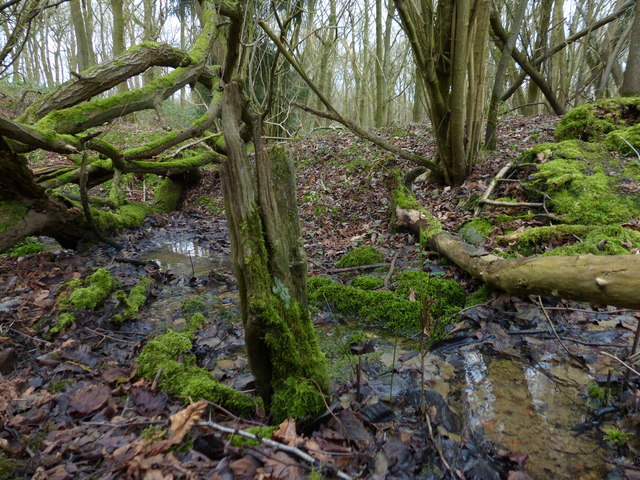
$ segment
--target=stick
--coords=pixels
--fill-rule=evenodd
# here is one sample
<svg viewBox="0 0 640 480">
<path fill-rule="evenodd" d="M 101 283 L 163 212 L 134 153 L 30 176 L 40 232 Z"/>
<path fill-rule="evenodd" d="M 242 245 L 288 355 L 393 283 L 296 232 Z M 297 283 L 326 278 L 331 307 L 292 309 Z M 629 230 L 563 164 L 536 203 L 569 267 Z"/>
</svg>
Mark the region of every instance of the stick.
<svg viewBox="0 0 640 480">
<path fill-rule="evenodd" d="M 612 354 L 606 353 L 608 352 L 601 351 L 600 353 L 616 360 L 617 361 L 629 370 L 639 376 L 640 376 L 640 373 L 628 364 L 619 358 Z"/>
<path fill-rule="evenodd" d="M 332 467 L 326 465 L 322 465 L 321 462 L 315 459 L 310 455 L 295 447 L 283 444 L 267 438 L 263 438 L 257 435 L 245 431 L 223 426 L 217 423 L 209 421 L 198 422 L 196 425 L 209 427 L 221 432 L 233 435 L 237 435 L 257 441 L 263 444 L 294 455 L 316 467 L 324 467 L 332 470 Z M 337 477 L 343 480 L 353 480 L 353 477 L 337 469 L 335 473 Z"/>
<path fill-rule="evenodd" d="M 497 185 L 499 180 L 505 177 L 508 172 L 511 168 L 514 162 L 510 162 L 505 165 L 491 181 L 488 187 L 479 200 L 478 199 L 477 205 L 474 210 L 474 217 L 477 217 L 480 213 L 482 209 L 482 204 L 486 202 L 488 198 L 493 192 Z"/>
<path fill-rule="evenodd" d="M 582 365 L 586 363 L 581 359 L 572 353 L 564 343 L 560 337 L 552 321 L 543 304 L 540 296 L 538 296 L 538 302 L 556 338 L 568 355 Z"/>
<path fill-rule="evenodd" d="M 389 289 L 389 286 L 390 280 L 393 274 L 396 263 L 401 252 L 400 249 L 393 257 L 389 271 L 386 276 L 384 280 L 384 289 Z"/>
<path fill-rule="evenodd" d="M 479 199 L 478 203 L 481 203 L 494 206 L 511 207 L 526 207 L 537 208 L 541 208 L 545 205 L 543 203 L 521 202 L 509 202 L 492 200 L 488 200 L 480 201 Z"/>
</svg>

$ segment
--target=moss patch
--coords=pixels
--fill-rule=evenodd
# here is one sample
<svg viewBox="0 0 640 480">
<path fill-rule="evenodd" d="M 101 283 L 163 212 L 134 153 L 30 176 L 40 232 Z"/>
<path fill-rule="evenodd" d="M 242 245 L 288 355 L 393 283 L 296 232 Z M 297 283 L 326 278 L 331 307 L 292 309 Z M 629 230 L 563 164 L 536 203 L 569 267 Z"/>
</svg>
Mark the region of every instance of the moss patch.
<svg viewBox="0 0 640 480">
<path fill-rule="evenodd" d="M 594 103 L 578 106 L 565 115 L 556 128 L 555 136 L 557 140 L 577 139 L 585 141 L 592 141 L 601 139 L 610 132 L 621 129 L 640 123 L 640 96 L 626 97 L 603 99 Z"/>
<path fill-rule="evenodd" d="M 339 314 L 355 316 L 370 324 L 384 326 L 400 333 L 413 333 L 421 328 L 423 311 L 427 303 L 432 318 L 437 320 L 446 319 L 460 310 L 464 304 L 465 298 L 464 292 L 455 281 L 430 276 L 423 272 L 406 271 L 394 277 L 396 292 L 364 290 L 351 285 L 344 286 L 328 278 L 312 277 L 308 283 L 310 303 L 319 308 L 330 307 L 331 311 Z M 416 301 L 409 301 L 410 297 L 415 297 Z"/>
<path fill-rule="evenodd" d="M 6 229 L 10 228 L 19 222 L 26 214 L 28 209 L 24 206 L 7 202 L 1 201 L 0 204 L 0 233 L 4 232 Z"/>
<path fill-rule="evenodd" d="M 627 182 L 640 180 L 640 170 L 627 159 L 614 159 L 602 145 L 590 144 L 576 140 L 569 140 L 564 142 L 541 145 L 525 153 L 523 158 L 532 156 L 542 161 L 531 185 L 534 189 L 546 191 L 550 197 L 549 203 L 555 212 L 565 216 L 565 221 L 569 223 L 588 224 L 606 224 L 627 222 L 640 216 L 640 196 L 627 195 L 619 187 Z"/>
<path fill-rule="evenodd" d="M 384 285 L 384 281 L 382 278 L 370 275 L 361 275 L 356 277 L 351 281 L 350 286 L 363 290 L 374 290 Z"/>
<path fill-rule="evenodd" d="M 623 129 L 616 130 L 606 135 L 603 142 L 606 147 L 611 151 L 617 151 L 623 155 L 634 156 L 638 157 L 640 150 L 640 124 Z"/>
<path fill-rule="evenodd" d="M 69 295 L 60 299 L 60 307 L 93 310 L 108 298 L 117 285 L 115 281 L 107 270 L 103 269 L 97 269 L 92 275 L 88 276 L 85 280 L 77 279 L 70 282 L 67 287 L 70 291 Z"/>
<path fill-rule="evenodd" d="M 137 373 L 142 377 L 152 381 L 159 374 L 159 387 L 188 401 L 202 398 L 222 405 L 234 412 L 241 414 L 250 414 L 255 412 L 256 404 L 252 398 L 218 382 L 211 373 L 197 365 L 195 356 L 191 351 L 193 338 L 196 330 L 192 324 L 182 332 L 175 332 L 171 330 L 150 340 L 143 348 L 136 360 L 138 366 Z"/>
<path fill-rule="evenodd" d="M 34 237 L 28 237 L 23 240 L 15 244 L 12 248 L 7 251 L 7 255 L 11 257 L 18 257 L 36 254 L 44 251 L 44 243 L 38 240 Z"/>
<path fill-rule="evenodd" d="M 154 192 L 154 204 L 156 212 L 167 213 L 176 210 L 180 201 L 182 193 L 182 186 L 176 182 L 167 177 L 162 182 L 158 188 Z"/>
<path fill-rule="evenodd" d="M 361 246 L 343 255 L 335 264 L 339 267 L 344 268 L 361 266 L 377 264 L 382 262 L 384 258 L 383 254 L 378 250 L 371 246 Z"/>
<path fill-rule="evenodd" d="M 459 230 L 460 233 L 467 243 L 470 243 L 474 245 L 478 245 L 484 241 L 492 232 L 494 227 L 488 219 L 484 218 L 474 218 L 463 225 Z"/>
<path fill-rule="evenodd" d="M 584 254 L 603 255 L 626 255 L 630 254 L 630 249 L 635 249 L 640 248 L 640 232 L 616 225 L 611 225 L 594 229 L 588 233 L 582 240 L 570 245 L 558 247 L 544 253 L 547 255 L 580 255 Z"/>
<path fill-rule="evenodd" d="M 130 291 L 128 295 L 120 289 L 117 293 L 117 299 L 122 307 L 121 311 L 112 317 L 112 321 L 118 325 L 134 318 L 138 315 L 140 309 L 146 302 L 149 290 L 153 282 L 150 278 L 142 277 Z"/>
<path fill-rule="evenodd" d="M 261 438 L 271 438 L 273 434 L 280 426 L 256 426 L 245 429 L 246 432 L 251 433 Z M 239 435 L 231 435 L 229 438 L 231 445 L 235 447 L 246 447 L 257 446 L 261 444 L 259 441 L 250 439 Z"/>
</svg>

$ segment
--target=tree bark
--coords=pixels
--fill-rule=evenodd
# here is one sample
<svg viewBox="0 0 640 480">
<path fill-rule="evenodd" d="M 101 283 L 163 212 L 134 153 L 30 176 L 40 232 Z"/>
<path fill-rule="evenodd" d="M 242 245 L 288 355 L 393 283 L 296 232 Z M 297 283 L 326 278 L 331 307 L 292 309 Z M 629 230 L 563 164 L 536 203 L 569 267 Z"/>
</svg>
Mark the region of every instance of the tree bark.
<svg viewBox="0 0 640 480">
<path fill-rule="evenodd" d="M 636 0 L 635 10 L 632 29 L 628 47 L 629 51 L 622 85 L 620 89 L 621 94 L 625 96 L 631 96 L 640 93 L 640 5 Z"/>
</svg>

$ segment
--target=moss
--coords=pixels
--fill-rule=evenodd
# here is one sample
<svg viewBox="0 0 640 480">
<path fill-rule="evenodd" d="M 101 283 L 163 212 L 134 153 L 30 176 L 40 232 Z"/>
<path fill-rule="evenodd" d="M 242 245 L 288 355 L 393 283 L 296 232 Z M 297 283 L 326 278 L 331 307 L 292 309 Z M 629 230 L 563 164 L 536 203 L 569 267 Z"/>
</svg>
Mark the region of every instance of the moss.
<svg viewBox="0 0 640 480">
<path fill-rule="evenodd" d="M 205 196 L 199 196 L 194 202 L 195 205 L 202 205 L 206 209 L 213 215 L 220 215 L 225 214 L 224 205 L 221 199 L 216 198 L 212 198 Z"/>
<path fill-rule="evenodd" d="M 575 139 L 586 141 L 600 140 L 611 131 L 622 129 L 640 122 L 640 97 L 623 97 L 616 98 L 603 99 L 594 103 L 578 106 L 565 115 L 556 128 L 555 136 L 558 140 Z"/>
<path fill-rule="evenodd" d="M 7 255 L 11 257 L 18 257 L 31 255 L 39 253 L 44 251 L 44 243 L 38 240 L 34 237 L 28 237 L 23 240 L 15 244 L 11 249 L 7 251 Z"/>
<path fill-rule="evenodd" d="M 545 255 L 579 255 L 583 254 L 604 255 L 626 255 L 630 254 L 630 248 L 640 248 L 640 232 L 635 231 L 618 225 L 613 225 L 597 228 L 589 232 L 582 240 L 571 245 L 563 246 L 545 252 Z"/>
<path fill-rule="evenodd" d="M 117 324 L 120 324 L 134 318 L 138 315 L 140 309 L 146 302 L 149 289 L 152 283 L 152 279 L 143 276 L 130 291 L 127 296 L 122 290 L 118 291 L 118 299 L 123 308 L 121 311 L 112 317 L 112 321 Z"/>
<path fill-rule="evenodd" d="M 459 232 L 465 240 L 467 242 L 476 245 L 478 245 L 484 241 L 492 232 L 494 227 L 487 218 L 475 218 L 463 224 L 463 226 L 459 229 Z"/>
<path fill-rule="evenodd" d="M 378 250 L 371 246 L 361 246 L 343 255 L 336 263 L 336 265 L 343 268 L 360 266 L 377 264 L 382 262 L 384 258 L 383 254 Z"/>
<path fill-rule="evenodd" d="M 374 290 L 384 285 L 384 280 L 378 277 L 370 275 L 361 275 L 356 277 L 351 281 L 350 286 L 363 290 Z"/>
<path fill-rule="evenodd" d="M 433 276 L 428 273 L 419 271 L 407 270 L 392 278 L 396 284 L 395 294 L 407 299 L 414 292 L 415 296 L 418 301 L 427 302 L 431 304 L 429 308 L 431 317 L 436 319 L 441 318 L 448 318 L 458 312 L 465 303 L 466 295 L 458 283 L 453 280 Z"/>
<path fill-rule="evenodd" d="M 154 213 L 152 209 L 141 203 L 127 203 L 116 209 L 115 213 L 108 211 L 96 209 L 92 209 L 92 214 L 97 228 L 102 231 L 111 231 L 123 228 L 135 228 L 141 226 L 147 215 Z"/>
<path fill-rule="evenodd" d="M 182 303 L 181 308 L 182 313 L 186 316 L 191 315 L 197 313 L 207 313 L 208 307 L 203 296 L 197 296 L 187 299 Z"/>
<path fill-rule="evenodd" d="M 385 291 L 368 291 L 350 286 L 344 286 L 327 278 L 313 277 L 309 280 L 309 302 L 316 307 L 323 308 L 330 304 L 332 311 L 339 314 L 356 316 L 368 323 L 375 325 L 381 325 L 401 333 L 414 332 L 421 328 L 423 306 L 430 300 L 429 310 L 432 317 L 437 319 L 449 317 L 459 311 L 464 304 L 465 294 L 455 281 L 430 276 L 426 273 L 408 271 L 394 277 L 397 286 L 395 292 Z M 408 300 L 413 289 L 417 301 Z"/>
<path fill-rule="evenodd" d="M 251 433 L 261 438 L 271 438 L 273 434 L 280 426 L 255 426 L 245 429 L 246 432 Z M 261 445 L 259 441 L 250 439 L 239 435 L 231 435 L 229 439 L 231 445 L 235 447 L 248 447 Z"/>
<path fill-rule="evenodd" d="M 67 296 L 59 300 L 62 307 L 70 308 L 92 310 L 104 302 L 116 287 L 117 284 L 108 271 L 104 269 L 97 269 L 93 274 L 89 276 L 82 282 L 75 282 L 73 281 L 68 284 L 68 288 L 72 289 L 71 293 Z M 78 288 L 80 284 L 84 284 L 84 287 Z"/>
<path fill-rule="evenodd" d="M 152 339 L 145 345 L 136 360 L 138 366 L 137 373 L 142 377 L 152 380 L 158 377 L 160 387 L 187 400 L 200 398 L 221 404 L 233 411 L 242 414 L 249 414 L 255 412 L 255 402 L 248 396 L 220 383 L 214 379 L 210 372 L 196 365 L 195 355 L 191 353 L 193 332 L 184 332 L 180 333 L 169 330 L 167 332 Z"/>
<path fill-rule="evenodd" d="M 0 452 L 0 478 L 4 478 L 8 479 L 13 478 L 19 478 L 17 473 L 22 463 L 18 460 L 6 457 L 4 453 Z"/>
<path fill-rule="evenodd" d="M 75 323 L 75 314 L 68 312 L 63 312 L 58 315 L 56 323 L 49 331 L 50 335 L 54 335 L 64 330 L 69 327 Z"/>
<path fill-rule="evenodd" d="M 325 399 L 320 386 L 304 378 L 297 378 L 290 375 L 274 386 L 274 394 L 272 400 L 271 414 L 277 421 L 281 421 L 286 418 L 304 418 L 322 411 L 326 409 Z"/>
<path fill-rule="evenodd" d="M 553 144 L 544 144 L 524 153 L 523 158 L 531 156 L 548 160 L 538 166 L 538 172 L 534 174 L 534 181 L 530 186 L 546 192 L 550 198 L 548 203 L 555 212 L 565 216 L 565 222 L 596 225 L 627 222 L 640 216 L 640 197 L 626 194 L 620 191 L 625 182 L 640 180 L 640 173 L 637 168 L 628 165 L 629 161 L 622 159 L 614 160 L 601 145 L 589 144 L 575 140 Z"/>
<path fill-rule="evenodd" d="M 492 291 L 490 287 L 486 285 L 482 285 L 480 288 L 468 296 L 464 304 L 464 308 L 467 308 L 486 303 L 490 299 L 492 295 Z"/>
<path fill-rule="evenodd" d="M 20 205 L 8 202 L 0 201 L 0 233 L 4 232 L 7 229 L 12 227 L 18 223 L 26 214 L 28 210 L 25 206 Z"/>
<path fill-rule="evenodd" d="M 622 155 L 639 156 L 640 148 L 640 124 L 639 124 L 623 129 L 614 131 L 606 135 L 603 142 L 608 149 L 612 151 L 616 151 L 622 154 Z"/>
<path fill-rule="evenodd" d="M 597 227 L 592 226 L 578 225 L 566 225 L 559 225 L 530 228 L 520 235 L 516 244 L 516 248 L 524 248 L 536 246 L 540 246 L 546 242 L 553 240 L 560 240 L 565 237 L 570 236 L 574 236 L 582 237 Z M 500 242 L 504 241 L 504 236 L 497 239 Z"/>
</svg>

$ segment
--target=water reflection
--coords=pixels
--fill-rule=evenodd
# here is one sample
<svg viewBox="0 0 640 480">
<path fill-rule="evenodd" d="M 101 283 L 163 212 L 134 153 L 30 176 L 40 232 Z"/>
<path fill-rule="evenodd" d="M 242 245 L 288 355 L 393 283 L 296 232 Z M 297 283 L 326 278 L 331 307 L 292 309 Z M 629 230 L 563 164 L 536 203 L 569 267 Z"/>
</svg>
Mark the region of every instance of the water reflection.
<svg viewBox="0 0 640 480">
<path fill-rule="evenodd" d="M 229 256 L 223 255 L 219 255 L 212 253 L 208 246 L 202 246 L 190 240 L 182 240 L 165 244 L 162 248 L 151 252 L 144 256 L 142 259 L 156 262 L 162 269 L 171 270 L 174 274 L 190 276 L 200 276 L 207 275 L 212 271 L 230 266 Z"/>
</svg>

